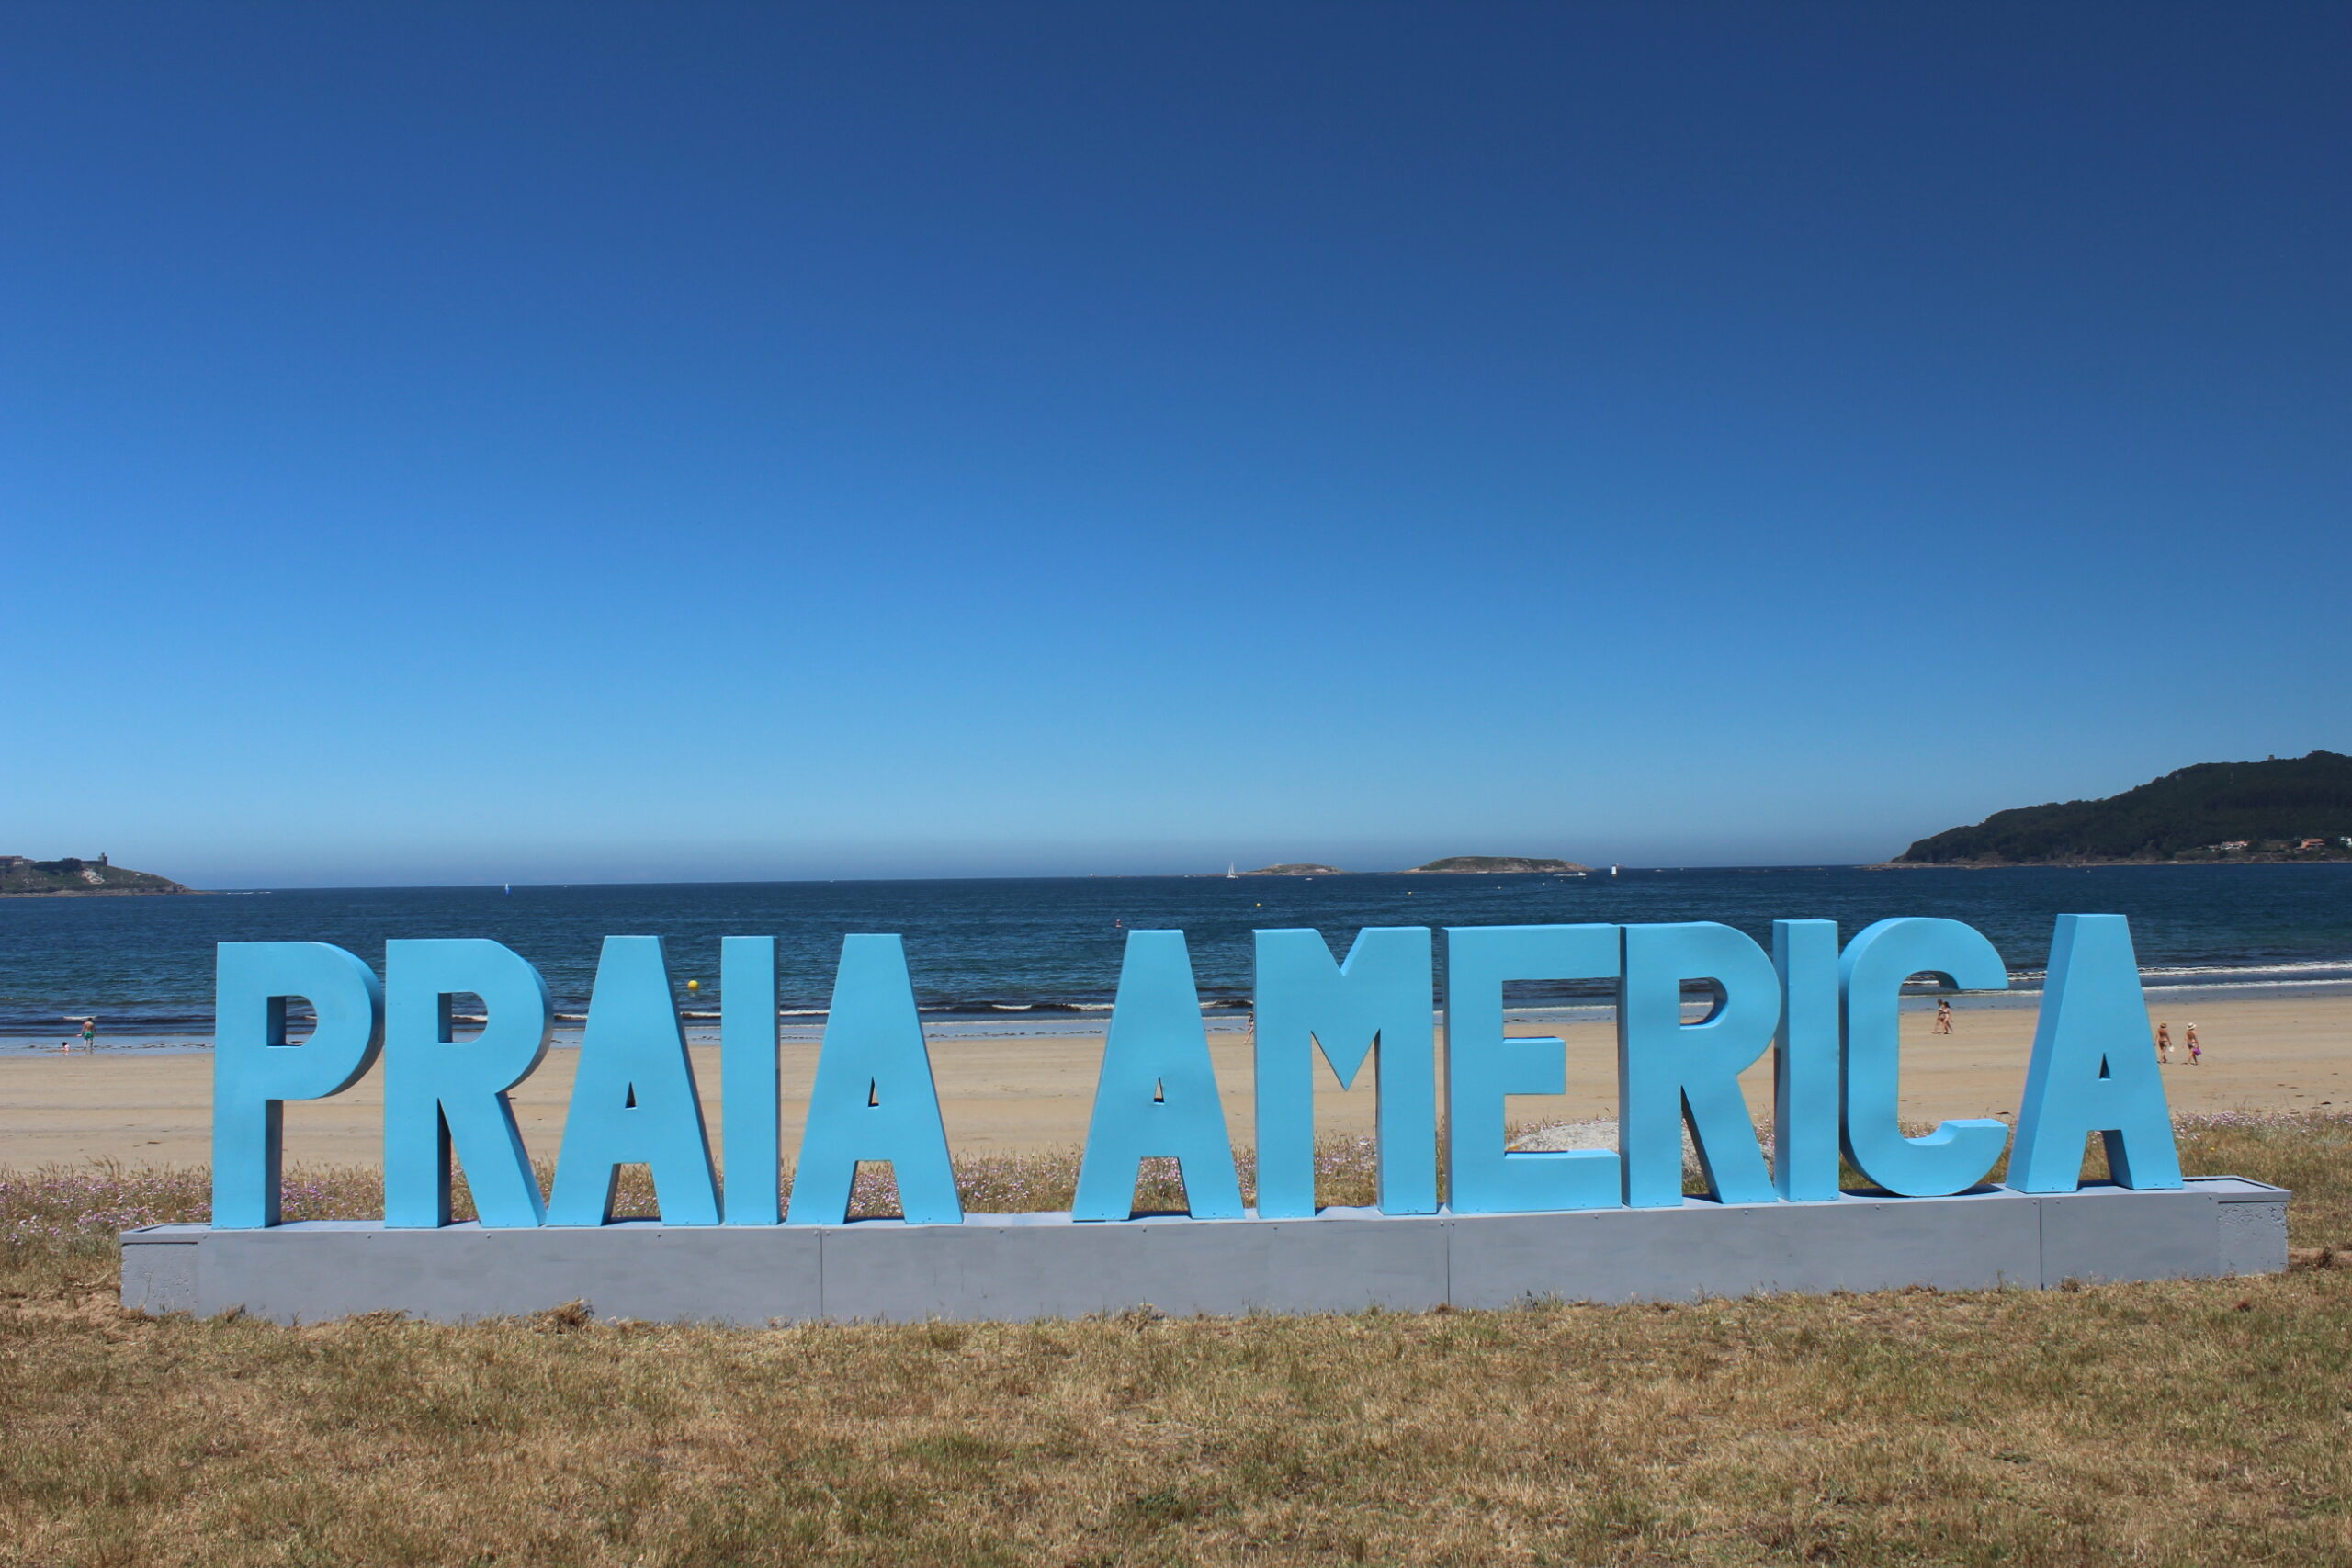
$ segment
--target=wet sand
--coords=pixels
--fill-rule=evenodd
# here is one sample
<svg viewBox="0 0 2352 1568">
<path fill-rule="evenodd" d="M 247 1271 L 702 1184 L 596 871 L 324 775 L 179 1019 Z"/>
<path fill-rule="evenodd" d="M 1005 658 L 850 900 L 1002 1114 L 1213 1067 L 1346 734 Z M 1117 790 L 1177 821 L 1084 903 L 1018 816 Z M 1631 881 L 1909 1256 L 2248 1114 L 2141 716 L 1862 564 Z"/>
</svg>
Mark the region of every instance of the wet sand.
<svg viewBox="0 0 2352 1568">
<path fill-rule="evenodd" d="M 106 1052 L 0 1059 L 0 1166 L 116 1160 L 135 1165 L 188 1165 L 209 1160 L 210 1055 Z M 2198 999 L 2192 1008 L 2160 1002 L 2151 1016 L 2170 1021 L 2177 1040 L 2186 1021 L 2198 1021 L 2207 1053 L 2194 1068 L 2178 1049 L 2164 1080 L 2176 1111 L 2352 1109 L 2352 996 Z M 1029 1151 L 1079 1145 L 1084 1136 L 1102 1048 L 1101 1036 L 934 1041 L 932 1053 L 950 1142 L 960 1154 Z M 1920 1119 L 2016 1113 L 2036 1014 L 2029 1008 L 1979 1008 L 1962 1000 L 1953 1036 L 1932 1037 L 1929 1013 L 1905 1013 L 1905 1113 Z M 331 1100 L 288 1103 L 284 1115 L 289 1163 L 376 1164 L 380 1158 L 381 1093 L 376 1072 Z M 1568 1025 L 1568 1093 L 1512 1099 L 1510 1120 L 1529 1124 L 1614 1113 L 1614 1027 L 1595 1021 Z M 540 1158 L 557 1154 L 577 1053 L 557 1050 L 514 1095 L 528 1147 Z M 1251 1140 L 1250 1045 L 1246 1035 L 1210 1036 L 1231 1131 L 1238 1145 Z M 1335 1132 L 1369 1132 L 1374 1107 L 1368 1081 L 1343 1093 L 1317 1057 L 1319 1125 Z M 784 1047 L 786 1148 L 796 1147 L 817 1054 L 814 1043 Z M 694 1053 L 715 1145 L 718 1140 L 717 1051 L 699 1048 Z M 1751 1107 L 1770 1114 L 1769 1059 L 1746 1077 Z"/>
</svg>

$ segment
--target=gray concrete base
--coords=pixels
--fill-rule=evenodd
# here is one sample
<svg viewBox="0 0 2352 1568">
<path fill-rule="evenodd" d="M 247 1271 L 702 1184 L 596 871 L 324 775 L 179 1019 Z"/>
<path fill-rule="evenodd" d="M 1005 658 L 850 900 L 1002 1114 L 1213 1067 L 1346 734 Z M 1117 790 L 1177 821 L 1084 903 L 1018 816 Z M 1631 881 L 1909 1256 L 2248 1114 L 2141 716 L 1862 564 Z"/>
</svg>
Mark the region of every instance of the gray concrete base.
<svg viewBox="0 0 2352 1568">
<path fill-rule="evenodd" d="M 1505 1306 L 1539 1300 L 1620 1302 L 1927 1285 L 1955 1290 L 2267 1273 L 2286 1268 L 2285 1190 L 2234 1178 L 2208 1178 L 2174 1191 L 2137 1192 L 2104 1186 L 2049 1198 L 1995 1189 L 1938 1200 L 1849 1195 L 1830 1203 L 1727 1205 L 1690 1199 L 1679 1209 L 1485 1215 L 1386 1216 L 1371 1210 L 1328 1210 L 1312 1220 L 1072 1222 L 1067 1214 L 978 1215 L 947 1227 L 875 1220 L 825 1227 L 688 1227 L 636 1220 L 600 1228 L 392 1230 L 374 1222 L 308 1222 L 253 1232 L 167 1224 L 123 1235 L 122 1298 L 127 1307 L 209 1315 L 234 1307 L 276 1322 L 318 1321 L 383 1309 L 444 1322 L 526 1313 L 583 1299 L 602 1317 L 752 1324 L 808 1320 L 1016 1320 L 1074 1316 L 1146 1305 L 1177 1315 Z"/>
</svg>

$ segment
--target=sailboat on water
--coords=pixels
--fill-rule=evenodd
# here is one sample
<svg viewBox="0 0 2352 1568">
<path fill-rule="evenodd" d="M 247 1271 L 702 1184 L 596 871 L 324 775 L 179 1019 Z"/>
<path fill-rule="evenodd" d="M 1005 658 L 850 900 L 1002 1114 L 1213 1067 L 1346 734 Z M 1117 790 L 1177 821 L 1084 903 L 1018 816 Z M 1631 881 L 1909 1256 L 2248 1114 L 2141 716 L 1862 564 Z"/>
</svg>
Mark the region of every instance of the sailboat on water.
<svg viewBox="0 0 2352 1568">
<path fill-rule="evenodd" d="M 1227 879 L 1238 879 L 1238 862 L 1229 862 L 1227 872 L 1226 875 Z"/>
</svg>

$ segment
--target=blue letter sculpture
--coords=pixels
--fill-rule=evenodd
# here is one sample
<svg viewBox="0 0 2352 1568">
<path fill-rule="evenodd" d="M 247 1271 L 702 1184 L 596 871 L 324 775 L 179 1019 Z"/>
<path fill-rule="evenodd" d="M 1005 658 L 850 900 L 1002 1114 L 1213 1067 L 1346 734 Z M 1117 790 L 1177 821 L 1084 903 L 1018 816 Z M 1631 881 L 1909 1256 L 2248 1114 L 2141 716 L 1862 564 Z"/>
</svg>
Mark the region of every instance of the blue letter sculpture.
<svg viewBox="0 0 2352 1568">
<path fill-rule="evenodd" d="M 903 1216 L 910 1224 L 957 1224 L 963 1216 L 929 1057 L 899 936 L 854 933 L 844 939 L 786 1216 L 792 1225 L 844 1223 L 859 1162 L 889 1162 L 898 1183 Z"/>
<path fill-rule="evenodd" d="M 2145 1003 L 2126 918 L 2120 915 L 2059 915 L 2007 1185 L 2032 1194 L 2067 1192 L 2078 1189 L 2087 1135 L 2100 1132 L 2112 1175 L 2120 1186 L 2136 1189 L 2174 1189 L 2183 1185 L 2165 1095 L 2150 1042 Z"/>
<path fill-rule="evenodd" d="M 1611 1150 L 1507 1153 L 1505 1096 L 1566 1092 L 1566 1043 L 1557 1037 L 1508 1038 L 1504 1031 L 1503 987 L 1510 980 L 1615 979 L 1622 974 L 1619 927 L 1606 924 L 1448 928 L 1445 1009 L 1449 1204 L 1455 1213 L 1481 1213 L 1619 1207 L 1623 1201 L 1620 1155 Z"/>
<path fill-rule="evenodd" d="M 1951 1120 L 1908 1138 L 1900 1121 L 1903 987 L 1917 974 L 1968 991 L 2007 989 L 2007 966 L 1984 935 L 1951 919 L 1892 919 L 1869 925 L 1840 951 L 1833 921 L 1775 920 L 1770 958 L 1742 932 L 1714 922 L 1468 927 L 1447 931 L 1443 1064 L 1434 1061 L 1430 930 L 1363 928 L 1341 964 L 1314 929 L 1256 931 L 1257 1214 L 1296 1220 L 1315 1215 L 1317 1052 L 1346 1089 L 1374 1063 L 1381 1210 L 1395 1216 L 1437 1214 L 1440 1163 L 1452 1212 L 1469 1215 L 1680 1206 L 1686 1126 L 1712 1195 L 1725 1204 L 1837 1201 L 1845 1161 L 1891 1195 L 1937 1199 L 1979 1187 L 2000 1159 L 2009 1131 L 1995 1119 Z M 407 1229 L 448 1225 L 459 1162 L 482 1226 L 607 1225 L 622 1166 L 647 1165 L 666 1224 L 845 1224 L 861 1164 L 893 1167 L 908 1223 L 956 1225 L 965 1218 L 920 1014 L 899 935 L 845 936 L 787 1206 L 782 1203 L 776 939 L 728 936 L 720 946 L 722 1111 L 731 1179 L 722 1188 L 660 938 L 607 937 L 597 969 L 550 1199 L 545 1202 L 508 1095 L 545 1057 L 554 1027 L 547 986 L 532 964 L 498 942 L 477 939 L 389 941 L 382 981 L 352 953 L 317 942 L 227 942 L 218 946 L 212 1195 L 216 1228 L 253 1230 L 280 1224 L 285 1102 L 338 1094 L 383 1058 L 385 1224 Z M 2081 1187 L 2086 1140 L 2098 1134 L 2117 1185 L 2178 1190 L 2183 1179 L 2127 921 L 2120 915 L 2059 916 L 2007 1179 L 2015 1192 L 2064 1195 Z M 1129 931 L 1069 1219 L 1132 1220 L 1143 1161 L 1173 1158 L 1192 1217 L 1239 1219 L 1243 1195 L 1184 932 Z M 1507 1145 L 1509 1097 L 1562 1095 L 1568 1080 L 1563 1039 L 1507 1035 L 1509 984 L 1577 980 L 1615 987 L 1619 1148 L 1513 1153 Z M 1772 1047 L 1776 1158 L 1767 1164 L 1741 1079 Z M 1719 1002 L 1700 1022 L 1683 1023 L 1685 986 L 1711 981 Z M 472 997 L 485 1009 L 477 1038 L 458 1040 L 453 1001 Z M 316 1014 L 308 1040 L 289 1043 L 287 1014 L 300 1000 Z"/>
<path fill-rule="evenodd" d="M 1428 928 L 1365 928 L 1358 932 L 1344 965 L 1335 964 L 1322 935 L 1315 930 L 1259 931 L 1255 934 L 1255 1085 L 1258 1167 L 1257 1211 L 1261 1217 L 1304 1217 L 1315 1213 L 1313 1052 L 1319 1046 L 1342 1089 L 1351 1087 L 1376 1042 L 1374 1082 L 1381 1211 L 1397 1214 L 1435 1213 L 1437 1156 L 1431 938 Z"/>
<path fill-rule="evenodd" d="M 726 937 L 721 940 L 720 981 L 722 1129 L 725 1166 L 723 1217 L 728 1225 L 772 1225 L 779 1223 L 780 1092 L 775 940 L 771 937 Z"/>
<path fill-rule="evenodd" d="M 1905 1196 L 1945 1196 L 1981 1183 L 1999 1157 L 2007 1140 L 2007 1127 L 1990 1118 L 1946 1121 L 1926 1137 L 1905 1138 L 1899 1128 L 1900 987 L 1912 974 L 1928 972 L 1962 989 L 2006 989 L 2007 967 L 1991 943 L 1974 929 L 1949 919 L 1906 918 L 1877 921 L 1856 935 L 1840 959 L 1845 1022 L 1844 1134 L 1847 1155 L 1862 1174 L 1891 1192 Z"/>
<path fill-rule="evenodd" d="M 340 948 L 318 942 L 222 942 L 217 947 L 211 1224 L 220 1228 L 263 1228 L 280 1223 L 283 1100 L 323 1098 L 345 1090 L 363 1074 L 378 1055 L 383 1033 L 383 997 L 376 976 L 360 959 Z M 317 1023 L 310 1039 L 298 1045 L 286 1042 L 286 1000 L 299 998 L 310 1002 Z"/>
<path fill-rule="evenodd" d="M 1674 1207 L 1683 1202 L 1681 1131 L 1686 1117 L 1712 1194 L 1724 1202 L 1770 1202 L 1776 1197 L 1738 1077 L 1770 1045 L 1780 1013 L 1779 986 L 1770 961 L 1751 939 L 1731 927 L 1713 922 L 1631 925 L 1623 928 L 1623 964 L 1619 1017 L 1622 1152 L 1626 1205 L 1636 1208 Z M 1714 981 L 1722 999 L 1706 1020 L 1690 1025 L 1680 1021 L 1682 983 L 1702 978 Z"/>
<path fill-rule="evenodd" d="M 1775 1187 L 1783 1199 L 1794 1201 L 1826 1201 L 1839 1196 L 1841 1142 L 1840 1126 L 1839 953 L 1837 925 L 1833 920 L 1775 920 L 1773 930 L 1774 962 L 1781 990 L 1781 1021 L 1775 1037 Z"/>
<path fill-rule="evenodd" d="M 1170 1156 L 1178 1161 L 1189 1213 L 1198 1218 L 1239 1218 L 1244 1207 L 1183 932 L 1173 931 L 1129 931 L 1073 1204 L 1073 1218 L 1083 1222 L 1131 1219 L 1142 1158 Z"/>
<path fill-rule="evenodd" d="M 544 1202 L 505 1092 L 537 1066 L 552 1037 L 552 1016 L 545 983 L 536 969 L 513 951 L 486 938 L 388 941 L 386 964 L 384 1173 L 387 1226 L 430 1228 L 450 1223 L 452 1154 L 463 1163 L 481 1223 L 487 1227 L 529 1227 L 544 1223 Z M 485 1005 L 486 1022 L 478 1039 L 454 1041 L 449 1000 L 462 993 L 478 996 Z"/>
<path fill-rule="evenodd" d="M 661 1217 L 671 1224 L 702 1225 L 718 1223 L 718 1190 L 693 1067 L 678 1021 L 661 937 L 609 935 L 605 941 L 592 995 L 548 1209 L 549 1224 L 588 1227 L 609 1223 L 621 1165 L 644 1162 L 650 1168 Z"/>
</svg>

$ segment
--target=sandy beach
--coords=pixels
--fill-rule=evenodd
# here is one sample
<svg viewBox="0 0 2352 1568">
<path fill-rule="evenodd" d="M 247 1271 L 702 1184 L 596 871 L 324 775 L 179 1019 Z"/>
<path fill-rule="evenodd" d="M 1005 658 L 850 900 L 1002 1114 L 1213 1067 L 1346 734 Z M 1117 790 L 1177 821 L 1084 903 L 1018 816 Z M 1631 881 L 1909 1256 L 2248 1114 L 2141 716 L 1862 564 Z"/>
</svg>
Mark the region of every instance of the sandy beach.
<svg viewBox="0 0 2352 1568">
<path fill-rule="evenodd" d="M 118 1160 L 135 1165 L 185 1165 L 209 1159 L 211 1057 L 207 1053 L 104 1053 L 0 1058 L 0 1166 Z M 2352 1108 L 2352 996 L 2198 998 L 2192 1008 L 2158 1007 L 2151 1016 L 2199 1025 L 2206 1050 L 2202 1066 L 2189 1066 L 2179 1050 L 2164 1077 L 2175 1110 Z M 977 1154 L 1074 1145 L 1083 1139 L 1102 1048 L 1100 1035 L 934 1041 L 932 1053 L 949 1137 L 957 1152 Z M 1951 1037 L 1931 1036 L 1929 1014 L 1905 1014 L 1905 1110 L 1918 1118 L 2015 1114 L 2036 1017 L 2032 1009 L 1972 1007 L 1963 1002 Z M 285 1122 L 289 1161 L 372 1165 L 380 1159 L 381 1087 L 376 1074 L 330 1100 L 288 1104 Z M 1568 1025 L 1568 1093 L 1513 1099 L 1512 1121 L 1530 1123 L 1611 1115 L 1614 1108 L 1613 1027 L 1601 1020 Z M 558 1049 L 514 1095 L 529 1148 L 542 1158 L 556 1155 L 577 1053 Z M 1210 1037 L 1236 1144 L 1250 1141 L 1250 1045 L 1246 1035 Z M 1319 1125 L 1333 1131 L 1368 1132 L 1374 1103 L 1367 1083 L 1343 1092 L 1317 1059 Z M 786 1150 L 796 1146 L 818 1048 L 811 1043 L 784 1047 Z M 696 1048 L 696 1066 L 715 1143 L 718 1140 L 717 1051 Z M 1769 1068 L 1759 1065 L 1746 1079 L 1751 1106 L 1769 1113 Z"/>
</svg>

